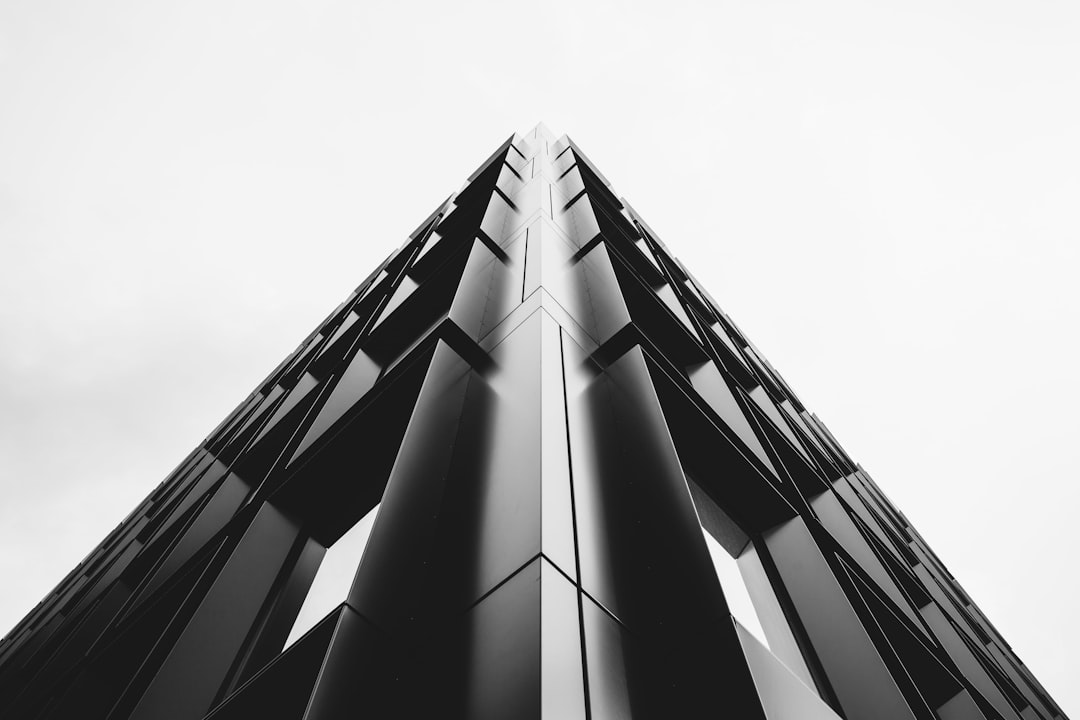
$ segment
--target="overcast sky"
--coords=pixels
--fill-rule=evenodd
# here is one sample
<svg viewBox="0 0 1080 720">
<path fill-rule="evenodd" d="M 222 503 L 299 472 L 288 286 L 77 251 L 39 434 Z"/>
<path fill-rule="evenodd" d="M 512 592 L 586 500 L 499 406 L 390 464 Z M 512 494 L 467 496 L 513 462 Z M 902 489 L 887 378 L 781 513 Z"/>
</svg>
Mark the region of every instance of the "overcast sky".
<svg viewBox="0 0 1080 720">
<path fill-rule="evenodd" d="M 1080 498 L 1076 468 L 1080 303 L 1080 6 L 1073 2 L 908 0 L 891 2 L 724 0 L 702 3 L 434 3 L 429 7 L 369 2 L 192 2 L 8 0 L 0 5 L 0 632 L 6 632 L 213 428 L 334 306 L 504 139 L 543 120 L 556 134 L 569 133 L 906 514 L 1066 712 L 1080 713 L 1075 516 Z"/>
</svg>

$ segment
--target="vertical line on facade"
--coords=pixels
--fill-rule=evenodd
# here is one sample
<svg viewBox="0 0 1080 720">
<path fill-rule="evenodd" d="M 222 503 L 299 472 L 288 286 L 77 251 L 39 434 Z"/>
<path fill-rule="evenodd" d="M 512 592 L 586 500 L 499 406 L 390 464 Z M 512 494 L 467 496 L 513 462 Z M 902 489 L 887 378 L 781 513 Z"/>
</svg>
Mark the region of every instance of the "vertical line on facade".
<svg viewBox="0 0 1080 720">
<path fill-rule="evenodd" d="M 339 634 L 344 616 L 344 612 L 342 612 L 337 619 L 329 642 L 327 646 L 328 649 L 321 662 L 315 680 L 301 716 L 301 720 L 307 720 L 316 702 L 324 675 L 325 675 L 332 651 Z"/>
<path fill-rule="evenodd" d="M 526 228 L 523 269 L 522 289 L 521 296 L 521 302 L 524 302 L 527 283 L 527 275 L 529 235 L 529 228 Z"/>
<path fill-rule="evenodd" d="M 577 578 L 576 589 L 579 617 L 579 632 L 581 648 L 582 674 L 586 720 L 591 720 L 591 710 L 588 665 L 584 619 L 582 579 L 576 510 L 576 504 L 572 463 L 572 451 L 570 431 L 570 423 L 567 390 L 563 331 L 560 326 L 559 337 L 563 395 L 567 450 L 568 473 L 570 484 L 571 515 L 574 544 L 575 572 Z"/>
</svg>

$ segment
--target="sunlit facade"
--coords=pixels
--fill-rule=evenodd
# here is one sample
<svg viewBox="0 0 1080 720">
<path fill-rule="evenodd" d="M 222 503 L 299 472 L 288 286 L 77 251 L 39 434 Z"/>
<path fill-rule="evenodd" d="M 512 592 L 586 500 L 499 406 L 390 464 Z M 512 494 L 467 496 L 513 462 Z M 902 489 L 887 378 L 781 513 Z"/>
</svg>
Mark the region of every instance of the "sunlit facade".
<svg viewBox="0 0 1080 720">
<path fill-rule="evenodd" d="M 507 141 L 279 365 L 153 492 L 0 643 L 0 718 L 186 720 L 372 718 L 581 719 L 718 717 L 781 720 L 1052 720 L 1065 717 L 912 526 L 644 222 L 567 137 L 556 139 L 541 126 Z"/>
</svg>

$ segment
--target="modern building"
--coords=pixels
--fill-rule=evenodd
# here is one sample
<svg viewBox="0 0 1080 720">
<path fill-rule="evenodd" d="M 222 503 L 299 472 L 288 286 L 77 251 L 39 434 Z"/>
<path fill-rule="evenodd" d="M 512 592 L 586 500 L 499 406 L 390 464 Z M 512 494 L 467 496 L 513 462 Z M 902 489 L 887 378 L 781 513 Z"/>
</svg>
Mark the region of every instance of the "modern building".
<svg viewBox="0 0 1080 720">
<path fill-rule="evenodd" d="M 554 138 L 542 127 L 507 141 L 279 365 L 189 456 L 0 643 L 0 718 L 187 720 L 372 718 L 555 719 L 717 718 L 805 720 L 1055 720 L 1065 716 L 916 531 L 713 300 L 571 140 Z"/>
</svg>

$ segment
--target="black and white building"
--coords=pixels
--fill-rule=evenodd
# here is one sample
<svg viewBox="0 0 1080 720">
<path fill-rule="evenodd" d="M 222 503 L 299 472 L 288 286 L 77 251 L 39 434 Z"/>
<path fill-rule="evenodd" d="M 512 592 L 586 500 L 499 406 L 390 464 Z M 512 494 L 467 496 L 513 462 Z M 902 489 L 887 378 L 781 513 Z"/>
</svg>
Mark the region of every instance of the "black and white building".
<svg viewBox="0 0 1080 720">
<path fill-rule="evenodd" d="M 597 720 L 706 717 L 781 720 L 1056 720 L 1065 716 L 912 526 L 751 343 L 573 142 L 539 128 L 508 140 L 275 369 L 189 456 L 0 643 L 0 718 L 137 720 L 391 718 Z"/>
</svg>

